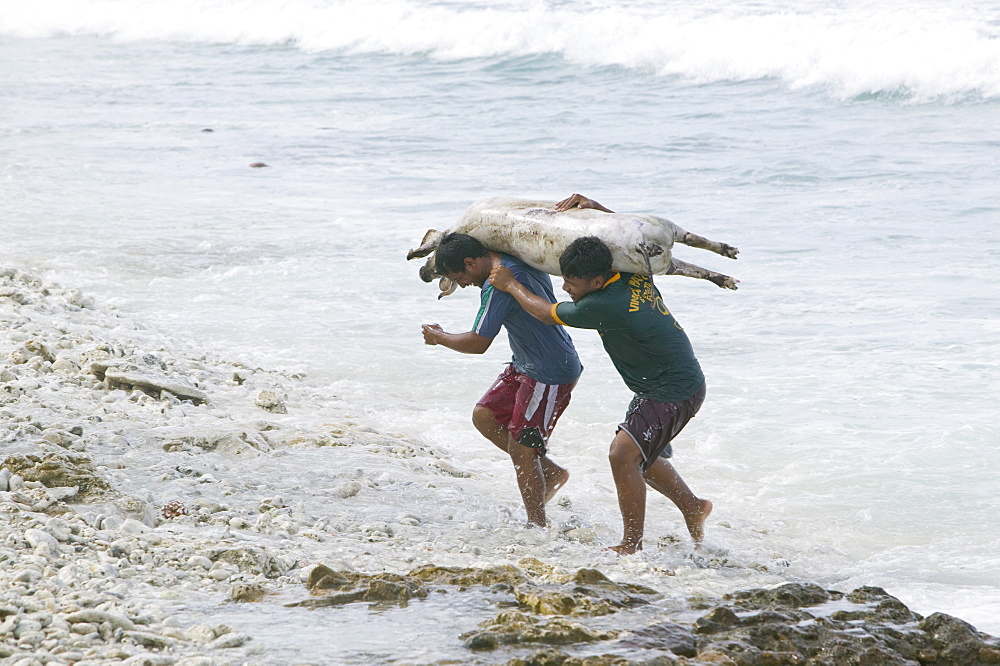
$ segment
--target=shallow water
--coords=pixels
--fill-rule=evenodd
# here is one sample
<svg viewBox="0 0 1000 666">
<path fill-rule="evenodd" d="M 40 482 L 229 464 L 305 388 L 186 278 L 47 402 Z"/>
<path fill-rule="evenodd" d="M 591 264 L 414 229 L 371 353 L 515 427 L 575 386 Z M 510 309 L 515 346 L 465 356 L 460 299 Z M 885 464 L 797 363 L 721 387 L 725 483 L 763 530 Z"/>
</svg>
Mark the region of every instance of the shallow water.
<svg viewBox="0 0 1000 666">
<path fill-rule="evenodd" d="M 816 580 L 835 587 L 879 584 L 919 612 L 949 611 L 992 633 L 1000 632 L 997 424 L 1000 359 L 1000 297 L 991 279 L 999 268 L 1000 88 L 996 6 L 977 2 L 940 10 L 918 2 L 827 7 L 769 2 L 748 8 L 724 2 L 668 12 L 643 3 L 602 6 L 510 2 L 490 12 L 475 3 L 382 3 L 371 13 L 346 3 L 289 3 L 280 20 L 258 3 L 184 4 L 163 15 L 159 4 L 51 3 L 31 16 L 5 2 L 0 17 L 0 262 L 35 271 L 113 303 L 174 340 L 264 365 L 296 369 L 377 424 L 446 449 L 456 465 L 477 471 L 486 527 L 520 511 L 509 467 L 470 427 L 470 408 L 508 358 L 501 338 L 484 358 L 423 346 L 418 325 L 435 320 L 451 331 L 470 325 L 475 300 L 468 290 L 438 302 L 404 257 L 428 228 L 446 228 L 477 198 L 498 194 L 559 198 L 579 190 L 616 209 L 664 214 L 693 232 L 741 247 L 737 262 L 681 246 L 675 256 L 740 278 L 737 293 L 681 278 L 658 278 L 668 304 L 689 333 L 710 382 L 707 404 L 676 445 L 676 464 L 697 492 L 716 501 L 708 545 L 744 564 L 704 584 L 717 592 L 758 581 L 750 563 L 768 562 L 774 577 Z M 605 450 L 629 397 L 593 333 L 575 334 L 586 371 L 553 440 L 553 456 L 575 474 L 565 492 L 610 544 L 620 528 Z M 673 507 L 651 500 L 647 536 L 654 542 L 680 529 Z M 682 554 L 650 548 L 643 562 L 675 564 Z M 422 492 L 416 506 L 429 510 L 442 496 Z"/>
</svg>

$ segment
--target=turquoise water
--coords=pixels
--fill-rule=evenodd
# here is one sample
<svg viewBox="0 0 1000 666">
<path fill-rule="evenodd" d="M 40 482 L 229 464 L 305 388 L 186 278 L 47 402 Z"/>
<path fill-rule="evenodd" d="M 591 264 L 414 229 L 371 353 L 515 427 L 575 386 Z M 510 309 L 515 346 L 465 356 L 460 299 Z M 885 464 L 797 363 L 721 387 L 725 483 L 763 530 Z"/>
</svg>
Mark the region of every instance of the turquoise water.
<svg viewBox="0 0 1000 666">
<path fill-rule="evenodd" d="M 677 465 L 696 491 L 716 501 L 709 544 L 750 561 L 788 561 L 787 575 L 840 587 L 879 584 L 921 613 L 942 610 L 1000 634 L 1000 530 L 998 516 L 1000 414 L 1000 230 L 1000 6 L 985 1 L 938 8 L 920 2 L 811 4 L 714 2 L 695 8 L 648 3 L 365 3 L 293 0 L 277 11 L 267 3 L 41 2 L 22 8 L 1 0 L 0 16 L 0 263 L 30 270 L 118 305 L 171 338 L 272 366 L 299 368 L 382 423 L 437 443 L 481 471 L 484 494 L 510 495 L 508 471 L 470 427 L 469 411 L 508 357 L 503 339 L 481 358 L 423 346 L 419 324 L 437 321 L 450 331 L 470 326 L 476 300 L 469 290 L 440 301 L 404 257 L 428 228 L 446 229 L 475 199 L 498 194 L 556 199 L 580 191 L 617 210 L 658 213 L 701 235 L 740 247 L 738 262 L 682 246 L 675 256 L 740 278 L 739 292 L 671 276 L 656 281 L 691 338 L 710 382 L 706 406 L 675 446 Z M 618 529 L 605 448 L 629 398 L 593 333 L 574 335 L 587 369 L 552 444 L 574 472 L 574 500 L 595 523 Z M 677 526 L 671 507 L 652 501 L 649 532 L 653 539 Z"/>
</svg>

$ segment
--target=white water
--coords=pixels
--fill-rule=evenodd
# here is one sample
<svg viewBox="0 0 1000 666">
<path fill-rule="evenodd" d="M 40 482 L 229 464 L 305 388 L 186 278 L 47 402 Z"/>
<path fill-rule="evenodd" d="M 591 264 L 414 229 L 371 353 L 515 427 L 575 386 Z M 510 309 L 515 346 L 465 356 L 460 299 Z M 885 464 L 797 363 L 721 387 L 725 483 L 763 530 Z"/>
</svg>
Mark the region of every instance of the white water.
<svg viewBox="0 0 1000 666">
<path fill-rule="evenodd" d="M 579 190 L 615 209 L 662 213 L 696 233 L 741 247 L 737 263 L 683 247 L 676 256 L 742 279 L 736 293 L 677 277 L 657 280 L 669 304 L 691 337 L 710 382 L 707 405 L 675 445 L 676 464 L 696 491 L 717 503 L 709 528 L 709 545 L 741 564 L 686 583 L 714 592 L 786 578 L 814 580 L 840 589 L 879 584 L 919 612 L 946 611 L 996 635 L 1000 630 L 999 426 L 1000 296 L 993 281 L 1000 266 L 1000 128 L 1000 7 L 990 1 L 938 7 L 931 3 L 711 3 L 695 8 L 648 3 L 347 3 L 293 0 L 276 9 L 271 3 L 0 2 L 0 263 L 31 270 L 118 304 L 168 337 L 267 365 L 298 368 L 379 423 L 441 446 L 481 476 L 479 501 L 519 510 L 510 468 L 469 425 L 470 408 L 509 356 L 501 338 L 484 358 L 423 347 L 418 325 L 432 320 L 457 331 L 471 323 L 475 294 L 464 292 L 439 302 L 403 258 L 429 227 L 446 228 L 474 199 L 497 194 L 558 198 Z M 604 451 L 629 397 L 591 332 L 575 334 L 587 370 L 553 440 L 553 455 L 575 474 L 566 492 L 610 544 L 620 526 Z M 651 542 L 679 530 L 676 511 L 652 498 L 646 531 Z M 648 549 L 641 562 L 676 567 L 677 548 Z M 764 578 L 750 564 L 770 566 Z"/>
</svg>

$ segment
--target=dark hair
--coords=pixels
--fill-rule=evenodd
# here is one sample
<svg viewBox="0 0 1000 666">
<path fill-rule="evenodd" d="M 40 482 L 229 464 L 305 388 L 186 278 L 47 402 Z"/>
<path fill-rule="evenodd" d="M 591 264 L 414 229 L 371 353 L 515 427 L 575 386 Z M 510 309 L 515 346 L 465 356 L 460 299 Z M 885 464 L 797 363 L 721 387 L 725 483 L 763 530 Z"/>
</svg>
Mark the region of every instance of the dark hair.
<svg viewBox="0 0 1000 666">
<path fill-rule="evenodd" d="M 579 237 L 571 243 L 560 256 L 560 269 L 563 277 L 590 279 L 601 277 L 608 279 L 613 275 L 612 264 L 612 255 L 605 243 L 595 236 Z"/>
<path fill-rule="evenodd" d="M 435 255 L 435 266 L 438 273 L 444 275 L 463 272 L 465 268 L 464 262 L 467 257 L 474 259 L 488 255 L 488 251 L 477 239 L 465 234 L 451 233 L 444 236 L 439 243 Z"/>
</svg>

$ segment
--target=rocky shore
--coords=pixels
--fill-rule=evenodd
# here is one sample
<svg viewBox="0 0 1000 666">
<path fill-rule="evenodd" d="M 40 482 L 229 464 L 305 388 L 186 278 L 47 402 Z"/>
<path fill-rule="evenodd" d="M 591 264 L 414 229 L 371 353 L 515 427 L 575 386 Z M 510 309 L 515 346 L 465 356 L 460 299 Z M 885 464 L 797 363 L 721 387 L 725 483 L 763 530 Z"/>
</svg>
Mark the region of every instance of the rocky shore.
<svg viewBox="0 0 1000 666">
<path fill-rule="evenodd" d="M 248 604 L 327 610 L 361 604 L 376 610 L 423 603 L 430 595 L 478 595 L 491 610 L 477 628 L 453 631 L 463 653 L 449 662 L 547 665 L 652 664 L 1000 664 L 1000 642 L 956 618 L 937 613 L 922 618 L 881 588 L 869 587 L 842 593 L 797 580 L 713 598 L 622 579 L 621 573 L 544 561 L 531 553 L 569 548 L 597 550 L 594 528 L 577 515 L 550 529 L 527 534 L 513 512 L 467 503 L 470 472 L 456 467 L 445 452 L 415 438 L 374 428 L 349 405 L 315 387 L 298 374 L 210 356 L 201 349 L 170 343 L 111 307 L 14 269 L 0 269 L 0 666 L 58 664 L 202 665 L 291 663 L 254 638 L 253 628 L 212 620 L 213 610 Z M 426 663 L 399 646 L 396 663 Z M 209 621 L 191 622 L 193 603 Z M 457 527 L 454 504 L 468 504 Z"/>
</svg>

